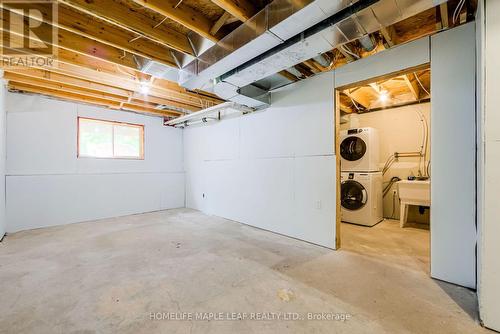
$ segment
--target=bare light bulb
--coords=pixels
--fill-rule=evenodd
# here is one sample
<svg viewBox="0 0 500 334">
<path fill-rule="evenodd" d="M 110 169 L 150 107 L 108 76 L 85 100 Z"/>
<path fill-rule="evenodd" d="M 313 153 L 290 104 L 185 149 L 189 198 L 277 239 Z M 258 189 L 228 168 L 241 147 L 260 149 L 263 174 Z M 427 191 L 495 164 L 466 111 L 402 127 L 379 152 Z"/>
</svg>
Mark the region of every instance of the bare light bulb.
<svg viewBox="0 0 500 334">
<path fill-rule="evenodd" d="M 382 91 L 379 96 L 379 100 L 383 103 L 387 102 L 389 98 L 388 92 L 386 91 Z"/>
<path fill-rule="evenodd" d="M 148 94 L 150 90 L 150 86 L 148 82 L 142 82 L 140 83 L 140 87 L 139 89 L 140 93 L 144 95 L 148 95 Z"/>
</svg>

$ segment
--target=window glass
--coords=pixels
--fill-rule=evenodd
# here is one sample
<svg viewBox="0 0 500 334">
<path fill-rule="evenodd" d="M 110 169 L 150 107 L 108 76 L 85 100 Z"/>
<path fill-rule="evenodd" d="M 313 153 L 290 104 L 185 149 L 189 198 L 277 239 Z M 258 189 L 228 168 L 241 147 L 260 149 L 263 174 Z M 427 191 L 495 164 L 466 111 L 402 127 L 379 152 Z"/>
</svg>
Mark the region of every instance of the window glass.
<svg viewBox="0 0 500 334">
<path fill-rule="evenodd" d="M 114 126 L 114 155 L 120 157 L 137 157 L 141 156 L 141 145 L 142 129 L 138 127 L 130 126 Z"/>
<path fill-rule="evenodd" d="M 144 144 L 144 127 L 141 125 L 130 124 L 93 119 L 83 118 L 78 118 L 78 157 L 109 158 L 117 158 L 144 159 L 144 154 L 143 150 Z"/>
</svg>

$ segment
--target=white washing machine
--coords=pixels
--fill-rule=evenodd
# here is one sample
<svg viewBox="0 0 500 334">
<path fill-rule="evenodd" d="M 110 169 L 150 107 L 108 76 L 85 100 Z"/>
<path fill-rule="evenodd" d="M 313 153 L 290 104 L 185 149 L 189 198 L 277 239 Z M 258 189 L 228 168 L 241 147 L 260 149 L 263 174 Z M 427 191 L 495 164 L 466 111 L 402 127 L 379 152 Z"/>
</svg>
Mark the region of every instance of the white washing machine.
<svg viewBox="0 0 500 334">
<path fill-rule="evenodd" d="M 341 221 L 366 226 L 373 226 L 383 220 L 383 206 L 382 183 L 382 172 L 366 172 L 362 173 L 356 172 L 341 172 Z"/>
<path fill-rule="evenodd" d="M 341 169 L 342 171 L 363 172 L 371 172 L 380 171 L 379 160 L 379 139 L 377 130 L 369 127 L 345 130 L 340 132 L 340 141 Z"/>
</svg>

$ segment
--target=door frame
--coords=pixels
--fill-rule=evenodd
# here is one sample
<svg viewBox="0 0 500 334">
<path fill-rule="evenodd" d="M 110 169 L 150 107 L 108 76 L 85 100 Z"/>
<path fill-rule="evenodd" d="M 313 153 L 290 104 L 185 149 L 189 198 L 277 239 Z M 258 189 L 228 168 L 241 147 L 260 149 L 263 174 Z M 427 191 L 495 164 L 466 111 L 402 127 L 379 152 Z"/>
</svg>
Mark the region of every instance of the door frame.
<svg viewBox="0 0 500 334">
<path fill-rule="evenodd" d="M 409 73 L 427 69 L 431 69 L 431 64 L 428 62 L 426 63 L 382 75 L 373 77 L 360 81 L 337 87 L 334 87 L 334 120 L 335 118 L 334 127 L 334 143 L 336 162 L 336 204 L 335 241 L 336 249 L 340 249 L 342 244 L 341 239 L 341 176 L 340 134 L 340 91 L 354 87 L 367 84 L 376 80 L 383 80 Z"/>
</svg>

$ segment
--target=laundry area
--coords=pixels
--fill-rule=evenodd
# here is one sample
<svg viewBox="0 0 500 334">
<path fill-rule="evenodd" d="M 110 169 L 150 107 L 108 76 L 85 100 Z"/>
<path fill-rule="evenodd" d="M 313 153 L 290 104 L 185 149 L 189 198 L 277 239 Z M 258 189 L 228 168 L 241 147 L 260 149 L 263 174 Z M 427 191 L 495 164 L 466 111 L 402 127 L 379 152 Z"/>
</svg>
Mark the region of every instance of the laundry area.
<svg viewBox="0 0 500 334">
<path fill-rule="evenodd" d="M 499 109 L 500 0 L 0 0 L 0 330 L 0 334 L 107 333 L 422 333 L 490 333 L 500 330 L 500 205 L 500 116 Z"/>
<path fill-rule="evenodd" d="M 431 191 L 430 136 L 431 105 L 430 68 L 420 70 L 383 78 L 340 91 L 339 98 L 341 109 L 340 127 L 341 187 L 340 203 L 342 208 L 341 217 L 342 224 L 354 224 L 365 228 L 344 227 L 343 241 L 347 243 L 351 233 L 358 233 L 368 239 L 373 233 L 370 229 L 391 229 L 393 234 L 400 234 L 403 239 L 407 229 L 419 229 L 428 236 L 420 241 L 420 247 L 425 253 L 425 262 L 429 264 Z M 409 243 L 412 234 L 406 234 L 405 240 Z M 387 240 L 379 239 L 380 244 L 385 244 Z M 372 243 L 376 243 L 378 238 L 373 238 Z"/>
</svg>

